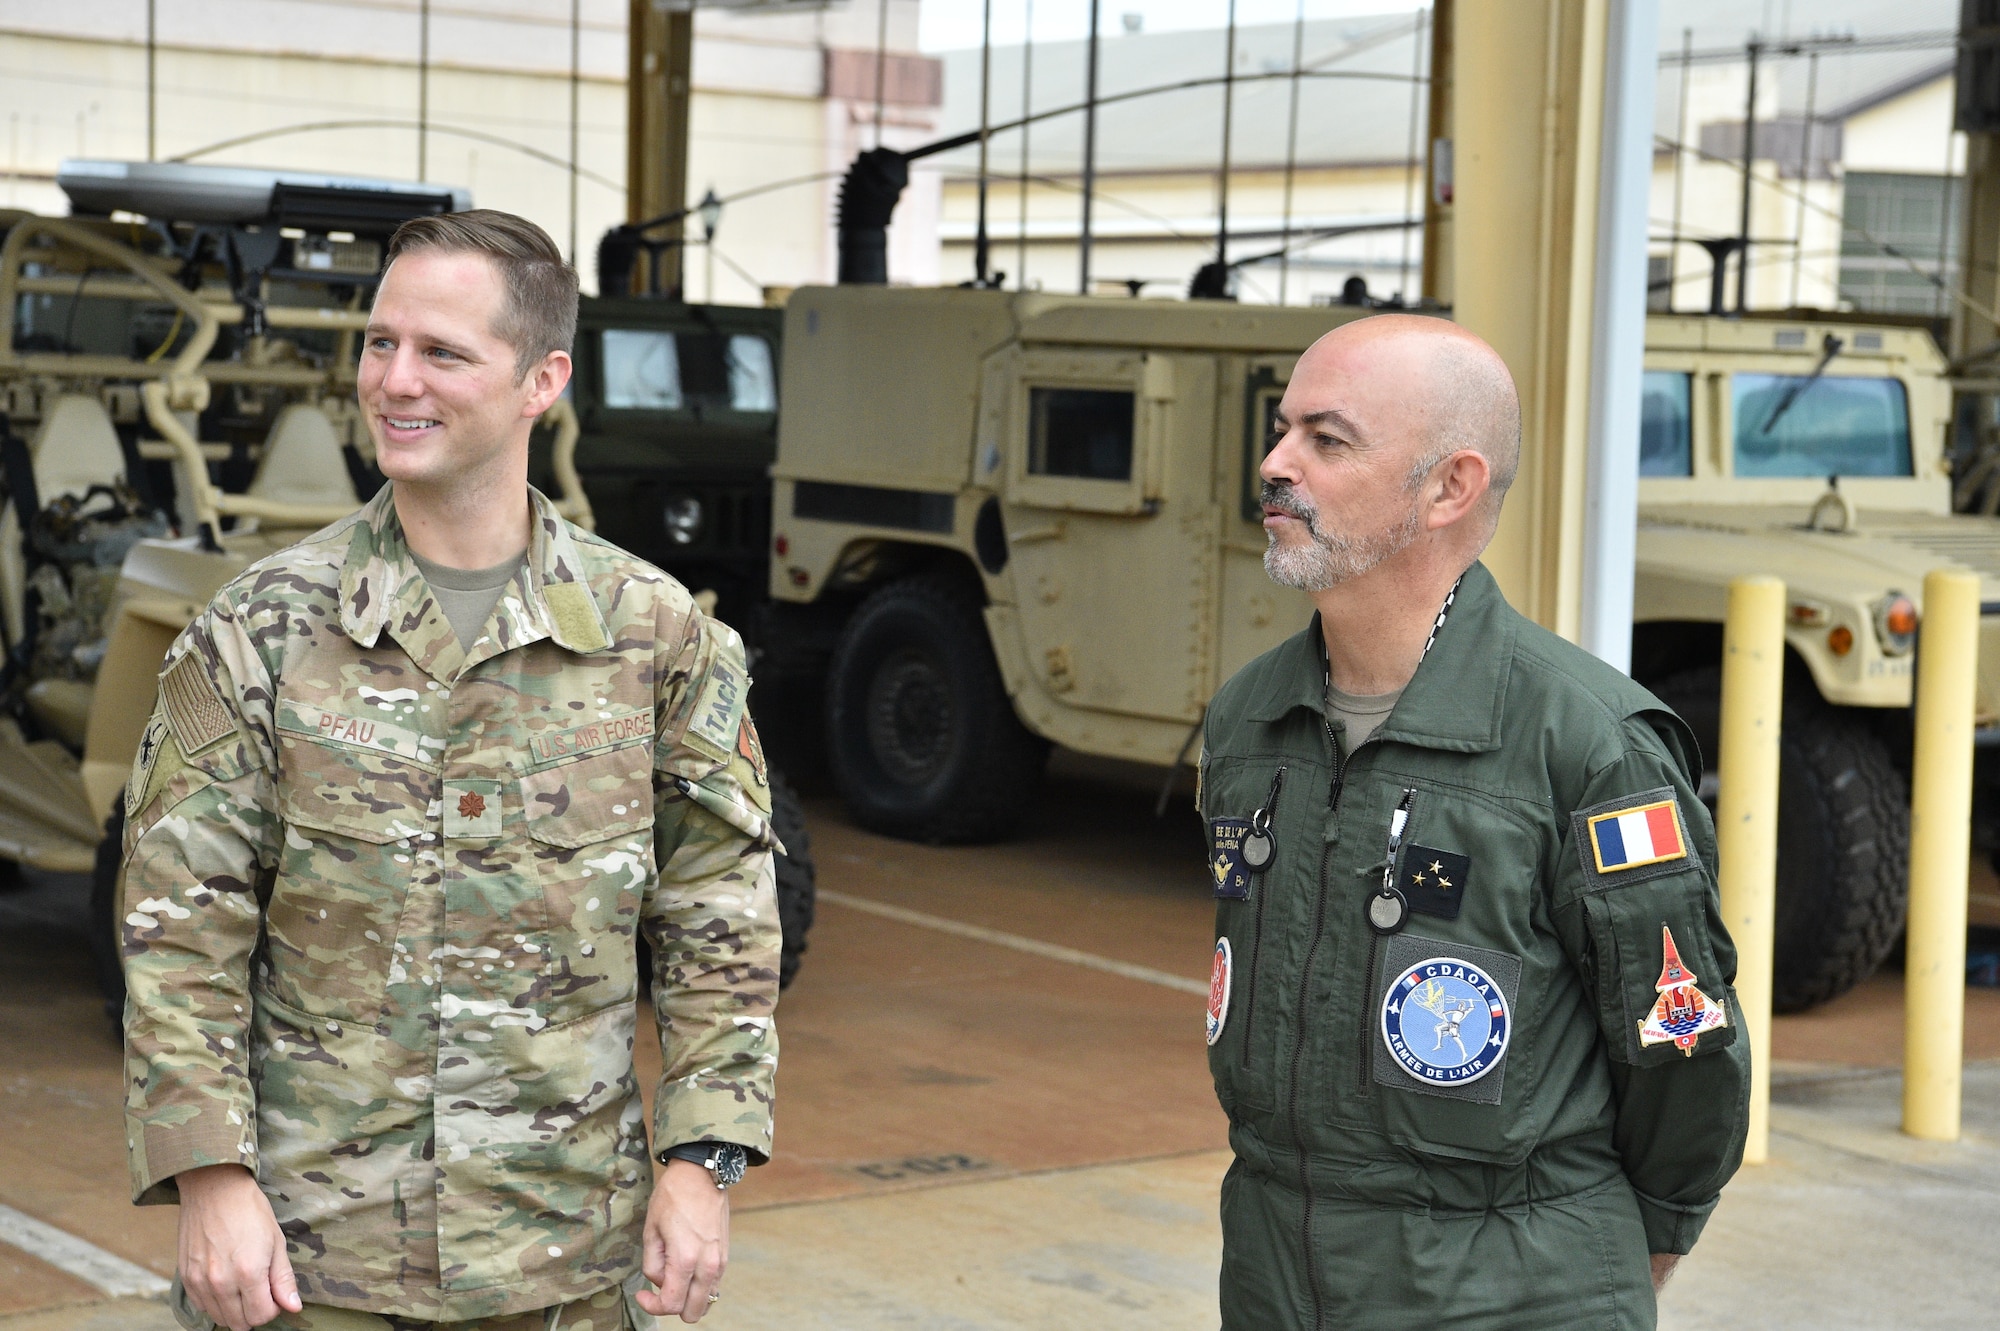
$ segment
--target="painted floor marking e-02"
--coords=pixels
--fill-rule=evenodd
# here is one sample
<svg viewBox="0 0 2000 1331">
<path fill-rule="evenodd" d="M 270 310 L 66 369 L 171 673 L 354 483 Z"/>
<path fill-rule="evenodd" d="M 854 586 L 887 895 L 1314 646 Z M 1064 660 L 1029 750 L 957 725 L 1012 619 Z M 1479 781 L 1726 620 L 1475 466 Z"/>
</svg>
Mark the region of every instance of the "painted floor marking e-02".
<svg viewBox="0 0 2000 1331">
<path fill-rule="evenodd" d="M 166 1293 L 171 1288 L 168 1279 L 53 1226 L 0 1203 L 0 1240 L 68 1273 L 111 1297 L 154 1296 Z"/>
<path fill-rule="evenodd" d="M 829 902 L 909 925 L 929 929 L 1016 950 L 1050 960 L 1076 965 L 1190 994 L 1208 996 L 1210 982 L 1178 976 L 1171 973 L 1013 934 L 822 888 L 816 894 L 818 901 Z"/>
</svg>

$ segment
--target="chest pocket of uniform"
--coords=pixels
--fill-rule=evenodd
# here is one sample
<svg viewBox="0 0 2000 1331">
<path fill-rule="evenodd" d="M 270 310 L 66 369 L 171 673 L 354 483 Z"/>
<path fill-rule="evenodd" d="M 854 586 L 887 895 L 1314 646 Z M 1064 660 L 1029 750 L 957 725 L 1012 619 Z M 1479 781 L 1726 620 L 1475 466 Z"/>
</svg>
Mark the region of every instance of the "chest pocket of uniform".
<svg viewBox="0 0 2000 1331">
<path fill-rule="evenodd" d="M 1313 896 L 1323 829 L 1313 814 L 1314 792 L 1326 790 L 1326 777 L 1319 764 L 1286 756 L 1247 758 L 1217 755 L 1209 757 L 1203 777 L 1202 804 L 1206 881 L 1217 895 L 1216 942 L 1209 1010 L 1211 1071 L 1221 1105 L 1230 1113 L 1270 1111 L 1276 1103 L 1277 1019 L 1283 986 L 1297 987 L 1297 950 L 1288 946 L 1288 935 L 1299 930 L 1298 912 Z M 1242 839 L 1260 809 L 1267 811 L 1273 857 L 1263 869 L 1251 872 L 1242 855 Z"/>
<path fill-rule="evenodd" d="M 593 753 L 530 772 L 521 778 L 522 801 L 534 865 L 548 913 L 549 979 L 540 1003 L 552 1024 L 558 1025 L 630 1000 L 636 989 L 635 933 L 645 889 L 654 874 L 652 835 L 654 812 L 651 773 L 652 747 L 649 741 Z"/>
<path fill-rule="evenodd" d="M 386 977 L 391 972 L 409 885 L 424 856 L 434 853 L 427 814 L 439 791 L 439 777 L 414 734 L 281 700 L 278 710 L 279 810 L 285 824 L 277 874 L 265 918 L 274 996 L 316 1017 L 372 1023 L 378 1015 Z M 390 744 L 400 744 L 408 753 L 388 750 Z"/>
<path fill-rule="evenodd" d="M 1497 1162 L 1519 1159 L 1538 1137 L 1535 1105 L 1551 1014 L 1574 1012 L 1579 996 L 1542 902 L 1555 839 L 1526 813 L 1488 795 L 1418 776 L 1383 770 L 1374 776 L 1386 786 L 1377 802 L 1391 809 L 1408 797 L 1410 813 L 1389 878 L 1408 903 L 1404 926 L 1392 936 L 1369 939 L 1368 976 L 1355 1062 L 1336 1056 L 1335 1092 L 1362 1091 L 1360 1118 L 1400 1145 L 1424 1154 Z M 1357 887 L 1357 894 L 1377 891 L 1385 862 L 1386 825 Z"/>
<path fill-rule="evenodd" d="M 414 837 L 427 826 L 429 805 L 438 795 L 437 767 L 426 736 L 396 726 L 283 700 L 277 710 L 280 772 L 279 797 L 282 814 L 288 823 L 381 845 Z"/>
<path fill-rule="evenodd" d="M 653 825 L 650 744 L 636 744 L 571 760 L 528 773 L 522 779 L 524 813 L 530 834 L 538 842 L 555 847 L 578 848 L 641 831 Z"/>
</svg>

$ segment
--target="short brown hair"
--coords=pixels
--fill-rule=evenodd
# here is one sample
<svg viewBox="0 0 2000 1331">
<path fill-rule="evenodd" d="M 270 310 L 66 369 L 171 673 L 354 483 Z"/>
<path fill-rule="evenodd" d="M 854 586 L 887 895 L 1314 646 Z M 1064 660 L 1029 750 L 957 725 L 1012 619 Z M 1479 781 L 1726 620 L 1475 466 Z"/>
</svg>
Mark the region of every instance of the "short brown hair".
<svg viewBox="0 0 2000 1331">
<path fill-rule="evenodd" d="M 517 379 L 522 379 L 552 351 L 572 351 L 578 314 L 579 281 L 548 234 L 531 220 L 492 208 L 417 217 L 398 226 L 389 243 L 388 260 L 392 263 L 400 254 L 420 250 L 484 254 L 496 264 L 507 296 L 494 333 L 517 350 Z"/>
</svg>

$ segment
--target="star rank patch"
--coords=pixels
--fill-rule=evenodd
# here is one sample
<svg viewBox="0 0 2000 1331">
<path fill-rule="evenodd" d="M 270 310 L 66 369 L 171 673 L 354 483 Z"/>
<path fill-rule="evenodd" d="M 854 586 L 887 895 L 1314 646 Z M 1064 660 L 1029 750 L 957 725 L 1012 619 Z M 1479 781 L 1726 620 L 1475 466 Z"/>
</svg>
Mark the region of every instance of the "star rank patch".
<svg viewBox="0 0 2000 1331">
<path fill-rule="evenodd" d="M 1468 856 L 1413 844 L 1406 849 L 1399 883 L 1411 910 L 1446 919 L 1455 919 L 1459 913 L 1469 884 L 1470 860 Z"/>
</svg>

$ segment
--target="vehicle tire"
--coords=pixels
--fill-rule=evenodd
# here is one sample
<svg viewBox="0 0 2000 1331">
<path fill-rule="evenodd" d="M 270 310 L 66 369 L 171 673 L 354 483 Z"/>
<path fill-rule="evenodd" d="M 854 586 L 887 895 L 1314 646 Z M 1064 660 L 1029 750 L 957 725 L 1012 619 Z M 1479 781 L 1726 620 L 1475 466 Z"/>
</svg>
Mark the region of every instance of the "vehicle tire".
<svg viewBox="0 0 2000 1331">
<path fill-rule="evenodd" d="M 1018 825 L 1045 766 L 1049 746 L 1021 725 L 1005 692 L 979 608 L 972 598 L 939 579 L 913 578 L 884 586 L 860 605 L 844 629 L 828 669 L 826 718 L 828 757 L 838 787 L 856 821 L 870 830 L 900 838 L 933 843 L 985 841 L 1004 837 Z"/>
<path fill-rule="evenodd" d="M 1773 1005 L 1778 1012 L 1798 1012 L 1835 998 L 1866 979 L 1892 951 L 1903 929 L 1907 905 L 1908 789 L 1885 744 L 1863 716 L 1824 703 L 1802 678 L 1786 689 L 1780 746 L 1778 853 Z M 1720 669 L 1708 668 L 1669 677 L 1654 692 L 1688 722 L 1702 747 L 1708 778 L 1713 776 L 1719 748 Z"/>
<path fill-rule="evenodd" d="M 774 864 L 778 910 L 782 928 L 783 945 L 780 969 L 780 989 L 788 987 L 797 975 L 815 916 L 816 874 L 803 808 L 794 787 L 774 768 L 769 772 L 772 798 L 771 829 L 785 848 L 785 853 L 776 856 Z"/>
<path fill-rule="evenodd" d="M 120 955 L 121 877 L 125 825 L 124 792 L 120 790 L 97 849 L 93 867 L 88 920 L 89 946 L 98 985 L 104 996 L 107 1014 L 114 1025 L 121 1025 L 126 991 Z"/>
</svg>

